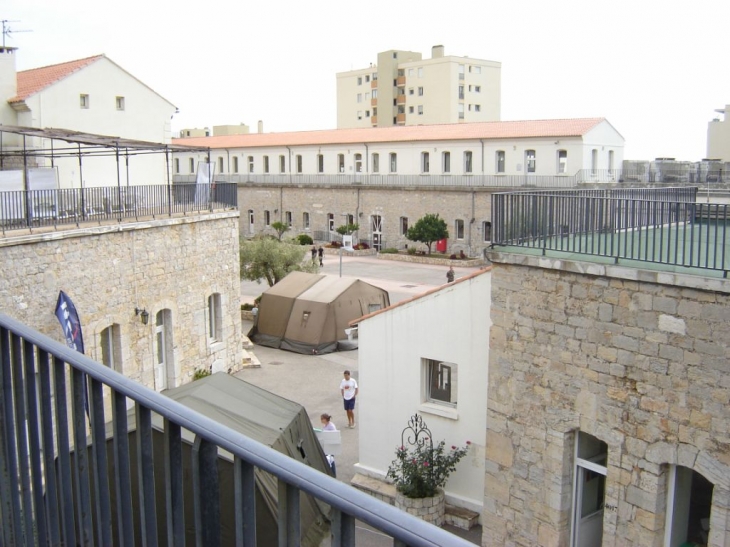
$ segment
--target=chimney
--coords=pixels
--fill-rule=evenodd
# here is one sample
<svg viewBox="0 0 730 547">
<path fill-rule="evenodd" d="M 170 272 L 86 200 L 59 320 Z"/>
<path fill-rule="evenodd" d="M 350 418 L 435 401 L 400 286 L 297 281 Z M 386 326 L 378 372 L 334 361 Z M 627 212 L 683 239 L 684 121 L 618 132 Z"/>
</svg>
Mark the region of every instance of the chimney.
<svg viewBox="0 0 730 547">
<path fill-rule="evenodd" d="M 436 45 L 432 47 L 432 57 L 433 59 L 440 58 L 444 57 L 445 53 L 445 49 L 443 45 Z"/>
<path fill-rule="evenodd" d="M 263 133 L 263 121 L 259 119 L 257 127 L 257 131 L 259 134 Z"/>
</svg>

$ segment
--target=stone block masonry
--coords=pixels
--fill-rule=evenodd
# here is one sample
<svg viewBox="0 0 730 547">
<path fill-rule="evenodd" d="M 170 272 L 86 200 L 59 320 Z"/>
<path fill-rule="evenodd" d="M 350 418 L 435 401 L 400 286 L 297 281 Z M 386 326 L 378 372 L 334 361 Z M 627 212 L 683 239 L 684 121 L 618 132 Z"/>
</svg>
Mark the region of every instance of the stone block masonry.
<svg viewBox="0 0 730 547">
<path fill-rule="evenodd" d="M 73 300 L 80 315 L 87 355 L 101 363 L 107 350 L 102 348 L 102 332 L 113 333 L 115 368 L 132 379 L 154 389 L 172 388 L 191 381 L 196 369 L 237 371 L 242 365 L 242 338 L 240 313 L 239 212 L 233 211 L 119 224 L 113 224 L 1 238 L 0 310 L 60 342 L 64 339 L 54 311 L 59 290 L 64 290 Z M 145 309 L 149 314 L 149 325 L 143 325 L 134 308 Z M 165 362 L 160 366 L 159 344 L 164 333 Z M 218 294 L 219 305 L 209 308 L 210 295 Z"/>
<path fill-rule="evenodd" d="M 574 488 L 575 446 L 578 431 L 594 437 L 608 445 L 602 522 L 603 546 L 640 545 L 662 547 L 670 504 L 666 501 L 674 466 L 683 466 L 699 474 L 712 484 L 708 546 L 730 547 L 730 293 L 729 281 L 659 272 L 492 252 L 492 320 L 489 372 L 485 497 L 483 545 L 570 545 Z"/>
</svg>

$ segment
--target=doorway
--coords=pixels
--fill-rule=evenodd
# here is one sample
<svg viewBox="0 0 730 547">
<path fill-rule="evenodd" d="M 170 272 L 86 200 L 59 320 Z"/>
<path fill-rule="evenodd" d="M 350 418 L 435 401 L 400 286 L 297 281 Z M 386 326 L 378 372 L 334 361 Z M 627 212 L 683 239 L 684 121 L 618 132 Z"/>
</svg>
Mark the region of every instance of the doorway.
<svg viewBox="0 0 730 547">
<path fill-rule="evenodd" d="M 680 466 L 670 466 L 669 471 L 667 506 L 667 521 L 665 529 L 665 547 L 679 547 L 686 544 L 706 545 L 709 539 L 711 506 L 712 502 L 713 484 L 698 473 L 686 467 Z"/>
<path fill-rule="evenodd" d="M 155 390 L 160 391 L 175 387 L 174 362 L 173 364 L 171 321 L 171 312 L 168 308 L 160 311 L 156 314 L 155 331 L 155 364 L 154 368 L 155 376 Z"/>
<path fill-rule="evenodd" d="M 592 436 L 582 432 L 578 432 L 576 443 L 576 451 L 574 477 L 574 490 L 572 515 L 572 547 L 600 547 L 602 542 L 605 488 L 607 469 L 607 444 Z"/>
<path fill-rule="evenodd" d="M 371 226 L 373 249 L 380 251 L 382 246 L 382 217 L 379 215 L 371 215 Z"/>
</svg>

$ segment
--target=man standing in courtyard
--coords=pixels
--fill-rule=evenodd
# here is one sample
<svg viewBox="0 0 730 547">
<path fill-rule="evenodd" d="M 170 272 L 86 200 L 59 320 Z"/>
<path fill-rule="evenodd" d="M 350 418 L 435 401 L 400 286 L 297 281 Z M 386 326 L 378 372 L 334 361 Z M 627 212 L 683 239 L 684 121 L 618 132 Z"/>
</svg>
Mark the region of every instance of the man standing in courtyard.
<svg viewBox="0 0 730 547">
<path fill-rule="evenodd" d="M 344 403 L 344 408 L 347 414 L 348 420 L 348 428 L 355 428 L 354 408 L 355 406 L 356 397 L 359 392 L 357 381 L 350 377 L 350 370 L 344 370 L 344 379 L 341 381 L 340 388 Z"/>
</svg>

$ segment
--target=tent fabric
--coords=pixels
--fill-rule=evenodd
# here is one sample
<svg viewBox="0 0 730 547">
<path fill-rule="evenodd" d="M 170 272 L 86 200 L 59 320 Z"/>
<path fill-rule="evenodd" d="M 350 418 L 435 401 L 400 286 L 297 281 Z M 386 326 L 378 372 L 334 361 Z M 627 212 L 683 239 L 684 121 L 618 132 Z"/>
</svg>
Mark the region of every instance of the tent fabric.
<svg viewBox="0 0 730 547">
<path fill-rule="evenodd" d="M 162 393 L 220 423 L 315 469 L 332 477 L 332 472 L 304 407 L 223 372 L 220 372 Z M 257 468 L 255 472 L 257 517 L 257 545 L 261 547 L 278 544 L 278 481 L 275 477 Z M 221 510 L 221 531 L 222 545 L 235 545 L 233 501 L 234 496 L 233 457 L 229 452 L 219 448 L 218 452 Z M 329 506 L 302 492 L 300 502 L 302 545 L 316 547 L 329 532 Z M 167 544 L 165 521 L 166 501 L 163 419 L 153 413 L 153 444 L 159 545 Z M 193 434 L 183 428 L 183 476 L 186 499 L 192 499 L 192 447 L 195 440 Z M 128 417 L 131 477 L 137 477 L 135 418 L 131 408 Z M 195 544 L 193 504 L 186 504 L 186 544 Z M 113 469 L 113 431 L 111 424 L 107 424 L 108 449 L 107 453 L 111 480 Z M 140 535 L 139 515 L 135 508 L 135 534 Z M 137 499 L 137 481 L 132 481 L 133 499 Z M 112 491 L 113 504 L 112 511 L 116 510 Z M 141 536 L 135 540 L 141 544 Z"/>
<path fill-rule="evenodd" d="M 354 278 L 342 278 L 297 272 L 293 272 L 262 295 L 256 326 L 249 335 L 256 343 L 305 354 L 318 353 L 328 353 L 338 349 L 338 341 L 346 338 L 345 331 L 351 321 L 378 309 L 389 307 L 389 295 L 385 290 Z"/>
</svg>

